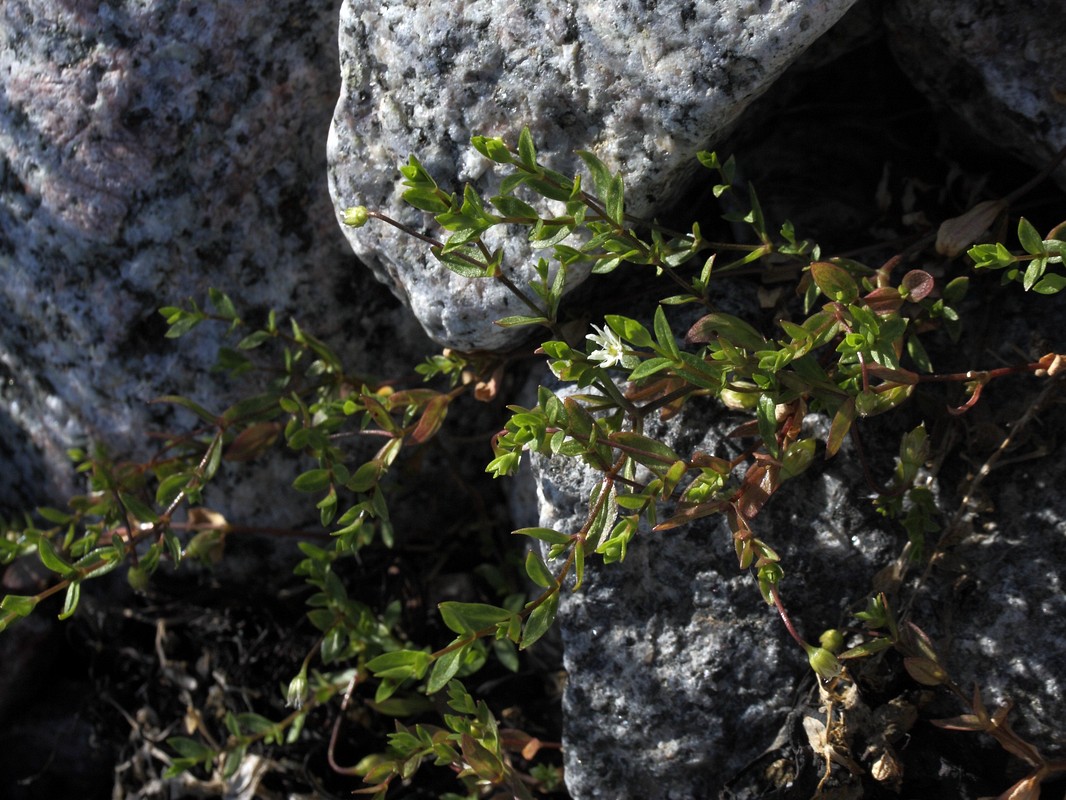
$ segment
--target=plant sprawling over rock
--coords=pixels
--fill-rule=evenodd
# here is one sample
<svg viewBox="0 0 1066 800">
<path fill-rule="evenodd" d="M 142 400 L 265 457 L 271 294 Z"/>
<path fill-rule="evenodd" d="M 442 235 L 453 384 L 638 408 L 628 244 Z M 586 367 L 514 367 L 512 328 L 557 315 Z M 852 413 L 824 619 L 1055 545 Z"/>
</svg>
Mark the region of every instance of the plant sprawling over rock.
<svg viewBox="0 0 1066 800">
<path fill-rule="evenodd" d="M 311 711 L 338 698 L 345 712 L 356 695 L 376 714 L 397 717 L 387 748 L 345 771 L 364 777 L 366 793 L 380 798 L 428 761 L 453 768 L 470 798 L 483 786 L 498 787 L 501 796 L 527 797 L 560 784 L 557 768 L 535 760 L 547 743 L 517 729 L 502 727 L 486 703 L 472 696 L 462 682 L 494 656 L 506 669 L 519 669 L 520 654 L 551 630 L 564 591 L 578 591 L 593 561 L 622 561 L 633 538 L 719 514 L 728 522 L 737 561 L 817 674 L 832 730 L 833 712 L 855 688 L 852 663 L 895 649 L 913 680 L 955 693 L 966 711 L 942 726 L 986 732 L 1031 767 L 1011 797 L 1035 797 L 1041 781 L 1066 767 L 1045 757 L 1006 724 L 1006 708 L 988 712 L 979 693 L 956 686 L 928 636 L 910 621 L 897 597 L 872 589 L 853 632 L 827 631 L 811 644 L 797 630 L 780 587 L 786 569 L 772 533 L 760 529 L 759 513 L 786 481 L 800 480 L 816 458 L 832 458 L 864 420 L 899 409 L 928 384 L 958 383 L 962 390 L 953 414 L 974 408 L 987 384 L 1025 373 L 1051 380 L 1063 369 L 1063 355 L 1054 353 L 1013 365 L 937 373 L 923 341 L 932 336 L 961 337 L 960 305 L 971 281 L 965 269 L 950 280 L 906 265 L 902 254 L 876 266 L 828 256 L 786 224 L 770 226 L 754 190 L 737 187 L 734 161 L 703 152 L 698 159 L 714 178 L 714 196 L 733 198 L 728 220 L 750 231 L 749 244 L 706 241 L 698 225 L 680 233 L 626 214 L 624 181 L 591 152 L 579 152 L 586 173 L 568 177 L 539 162 L 532 136 L 524 129 L 516 145 L 477 135 L 472 144 L 499 171 L 499 194 L 483 199 L 469 185 L 455 195 L 444 190 L 413 155 L 402 168 L 406 202 L 432 216 L 437 228 L 417 231 L 371 208 L 347 208 L 347 225 L 392 224 L 424 243 L 445 267 L 469 279 L 499 282 L 526 308 L 494 324 L 538 332 L 535 349 L 555 378 L 524 405 L 513 404 L 486 445 L 491 476 L 514 476 L 525 457 L 574 460 L 596 475 L 582 526 L 572 531 L 530 526 L 513 531 L 531 542 L 522 562 L 531 592 L 501 579 L 497 602 L 442 601 L 438 611 L 451 639 L 430 643 L 412 639 L 396 597 L 375 606 L 355 598 L 339 567 L 375 543 L 391 544 L 395 537 L 388 499 L 397 465 L 432 442 L 463 395 L 493 401 L 516 354 L 442 352 L 417 368 L 422 384 L 352 375 L 326 345 L 295 321 L 249 327 L 228 295 L 212 291 L 204 308 L 192 301 L 160 310 L 175 338 L 209 321 L 226 325 L 233 342 L 220 348 L 218 366 L 237 376 L 264 375 L 257 392 L 222 410 L 206 409 L 189 397 L 159 397 L 194 414 L 200 427 L 170 439 L 158 457 L 143 465 L 117 461 L 100 451 L 74 453 L 89 487 L 65 509 L 44 508 L 0 537 L 0 564 L 35 556 L 56 578 L 38 595 L 6 595 L 0 603 L 0 629 L 10 626 L 53 595 L 61 596 L 60 617 L 75 613 L 84 583 L 125 566 L 130 584 L 140 590 L 164 561 L 215 560 L 234 526 L 203 504 L 205 488 L 223 464 L 248 462 L 281 443 L 315 464 L 293 480 L 313 500 L 331 545 L 302 542 L 296 571 L 309 585 L 307 619 L 320 635 L 284 691 L 290 714 L 277 721 L 247 710 L 195 721 L 184 736 L 171 737 L 170 776 L 201 769 L 227 779 L 236 774 L 253 744 L 293 742 Z M 1017 224 L 1018 249 L 1001 242 L 975 244 L 1007 205 L 982 205 L 941 227 L 936 249 L 946 256 L 967 252 L 976 269 L 1002 269 L 1003 282 L 1046 295 L 1064 287 L 1062 224 L 1044 236 L 1023 217 Z M 918 424 L 901 437 L 895 470 L 886 483 L 869 474 L 878 511 L 900 522 L 910 563 L 926 567 L 944 546 L 929 536 L 943 527 L 924 470 L 930 457 L 927 427 Z M 604 275 L 622 268 L 648 271 L 665 289 L 646 318 L 614 314 L 587 321 L 567 307 L 568 277 L 580 272 Z M 698 450 L 679 452 L 656 436 L 649 421 L 670 418 L 694 403 L 716 403 L 749 416 L 731 435 L 743 448 L 730 459 Z M 715 300 L 721 282 L 759 268 L 773 269 L 795 286 L 794 298 L 778 301 L 772 325 L 723 312 Z M 519 286 L 484 234 L 498 225 L 524 229 L 539 257 L 532 284 Z M 826 731 L 820 748 L 828 766 L 848 763 L 847 755 Z M 813 435 L 809 415 L 827 419 L 822 436 Z M 344 445 L 351 439 L 375 444 L 371 453 Z"/>
</svg>

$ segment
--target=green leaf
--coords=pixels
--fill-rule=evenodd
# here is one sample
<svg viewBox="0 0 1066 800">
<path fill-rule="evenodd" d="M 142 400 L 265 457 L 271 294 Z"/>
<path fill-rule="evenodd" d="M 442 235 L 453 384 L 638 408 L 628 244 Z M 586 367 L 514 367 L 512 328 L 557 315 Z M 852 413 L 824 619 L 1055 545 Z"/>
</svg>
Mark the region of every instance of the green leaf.
<svg viewBox="0 0 1066 800">
<path fill-rule="evenodd" d="M 331 470 L 320 468 L 307 471 L 298 476 L 293 482 L 293 487 L 299 491 L 306 492 L 317 492 L 325 489 L 330 483 Z"/>
<path fill-rule="evenodd" d="M 236 320 L 238 315 L 232 302 L 228 295 L 215 288 L 209 288 L 208 293 L 210 302 L 220 316 L 228 320 Z"/>
<path fill-rule="evenodd" d="M 673 366 L 675 362 L 669 358 L 661 357 L 655 357 L 642 362 L 632 371 L 628 377 L 629 381 L 634 382 L 651 376 L 663 370 Z"/>
<path fill-rule="evenodd" d="M 410 205 L 428 213 L 439 214 L 449 211 L 451 207 L 436 188 L 420 186 L 405 191 L 402 195 L 402 199 Z"/>
<path fill-rule="evenodd" d="M 1045 254 L 1045 249 L 1042 238 L 1036 228 L 1026 218 L 1020 217 L 1018 225 L 1018 238 L 1020 243 L 1027 253 L 1036 256 Z"/>
<path fill-rule="evenodd" d="M 431 253 L 446 267 L 451 271 L 463 277 L 470 278 L 481 278 L 488 277 L 492 268 L 491 265 L 478 262 L 476 258 L 460 256 L 453 252 L 443 252 L 440 247 L 430 247 Z"/>
<path fill-rule="evenodd" d="M 1023 288 L 1027 291 L 1031 290 L 1044 273 L 1047 266 L 1047 257 L 1037 257 L 1029 261 L 1023 276 Z"/>
<path fill-rule="evenodd" d="M 519 157 L 523 165 L 530 170 L 536 170 L 536 151 L 533 139 L 530 131 L 528 127 L 524 126 L 520 133 L 518 145 Z"/>
<path fill-rule="evenodd" d="M 574 551 L 574 557 L 575 579 L 573 590 L 576 591 L 580 588 L 584 580 L 585 558 L 585 549 L 587 545 L 578 545 Z M 595 546 L 596 542 L 601 535 L 606 522 L 599 525 L 597 530 L 590 532 L 588 544 Z M 604 516 L 602 511 L 597 517 L 597 522 Z"/>
<path fill-rule="evenodd" d="M 37 540 L 37 547 L 38 555 L 42 563 L 50 570 L 59 574 L 63 577 L 68 577 L 74 574 L 75 570 L 67 561 L 59 556 L 50 540 L 46 538 L 42 537 Z"/>
<path fill-rule="evenodd" d="M 614 175 L 611 180 L 604 200 L 607 217 L 617 225 L 624 226 L 624 184 L 621 175 Z"/>
<path fill-rule="evenodd" d="M 524 183 L 531 189 L 549 199 L 565 202 L 571 199 L 571 187 L 568 183 L 560 186 L 546 179 L 529 176 L 525 178 Z"/>
<path fill-rule="evenodd" d="M 1051 295 L 1056 294 L 1066 287 L 1066 276 L 1055 273 L 1047 273 L 1033 286 L 1032 290 L 1043 295 Z"/>
<path fill-rule="evenodd" d="M 91 567 L 90 571 L 83 574 L 82 579 L 96 578 L 114 570 L 122 563 L 123 555 L 112 547 L 98 548 L 77 561 L 75 566 L 80 569 Z"/>
<path fill-rule="evenodd" d="M 650 347 L 654 343 L 651 335 L 644 326 L 635 320 L 621 315 L 607 314 L 604 318 L 609 328 L 620 337 L 638 347 Z"/>
<path fill-rule="evenodd" d="M 796 440 L 788 447 L 782 459 L 782 479 L 789 479 L 795 477 L 805 471 L 811 463 L 815 454 L 816 444 L 813 438 Z"/>
<path fill-rule="evenodd" d="M 255 349 L 274 337 L 268 332 L 264 330 L 258 330 L 243 338 L 237 345 L 238 350 L 246 350 Z"/>
<path fill-rule="evenodd" d="M 963 300 L 968 290 L 970 281 L 968 276 L 960 276 L 950 281 L 943 289 L 942 296 L 945 303 L 951 305 L 955 305 Z"/>
<path fill-rule="evenodd" d="M 424 676 L 433 660 L 431 654 L 421 651 L 413 650 L 399 650 L 380 655 L 367 662 L 366 666 L 377 678 L 399 681 L 409 678 L 420 679 Z"/>
<path fill-rule="evenodd" d="M 536 325 L 548 325 L 549 321 L 546 317 L 540 316 L 515 315 L 502 318 L 494 321 L 495 325 L 505 328 L 518 327 Z"/>
<path fill-rule="evenodd" d="M 228 407 L 222 412 L 221 417 L 226 422 L 250 422 L 255 419 L 262 417 L 270 418 L 276 415 L 280 408 L 278 395 L 272 393 L 264 393 L 247 397 Z"/>
<path fill-rule="evenodd" d="M 571 235 L 574 229 L 573 225 L 567 225 L 559 223 L 548 223 L 540 220 L 531 228 L 528 238 L 533 249 L 546 249 L 557 245 Z"/>
<path fill-rule="evenodd" d="M 877 653 L 890 648 L 893 644 L 891 639 L 884 637 L 878 637 L 848 650 L 838 655 L 838 659 L 843 660 L 871 656 Z"/>
<path fill-rule="evenodd" d="M 779 451 L 779 446 L 777 440 L 777 434 L 778 424 L 776 420 L 776 403 L 773 397 L 764 393 L 759 395 L 757 406 L 757 416 L 759 433 L 770 455 L 777 459 Z"/>
<path fill-rule="evenodd" d="M 353 492 L 365 492 L 372 488 L 378 481 L 383 471 L 383 465 L 376 459 L 365 463 L 358 467 L 355 472 L 346 484 L 346 487 Z"/>
<path fill-rule="evenodd" d="M 28 616 L 32 611 L 38 602 L 35 596 L 6 595 L 0 602 L 0 610 L 21 617 Z"/>
<path fill-rule="evenodd" d="M 861 416 L 866 417 L 884 413 L 898 406 L 908 399 L 914 389 L 914 384 L 900 385 L 883 391 L 872 392 L 862 392 L 855 398 L 855 407 Z"/>
<path fill-rule="evenodd" d="M 214 424 L 217 422 L 216 416 L 195 402 L 187 398 L 176 395 L 166 395 L 154 399 L 149 402 L 154 403 L 168 403 L 177 405 L 191 411 L 205 421 Z"/>
<path fill-rule="evenodd" d="M 975 268 L 1001 269 L 1016 263 L 1019 259 L 1007 249 L 1003 242 L 992 244 L 987 244 L 972 246 L 967 252 L 968 256 L 974 261 Z"/>
<path fill-rule="evenodd" d="M 165 338 L 179 338 L 187 333 L 204 321 L 206 317 L 201 314 L 195 314 L 181 311 L 179 316 L 175 320 L 171 322 L 168 329 L 165 334 Z"/>
<path fill-rule="evenodd" d="M 167 508 L 184 488 L 185 489 L 192 477 L 191 473 L 186 473 L 182 472 L 169 476 L 161 481 L 156 492 L 156 503 L 163 508 Z"/>
<path fill-rule="evenodd" d="M 513 196 L 507 195 L 498 195 L 489 200 L 505 217 L 531 221 L 539 219 L 539 215 L 535 208 L 523 201 Z"/>
<path fill-rule="evenodd" d="M 245 758 L 247 747 L 246 745 L 240 745 L 226 753 L 222 770 L 222 775 L 224 779 L 228 779 L 234 776 L 239 769 Z"/>
<path fill-rule="evenodd" d="M 764 216 L 759 202 L 756 193 L 754 185 L 748 184 L 749 201 L 751 206 L 751 210 L 748 216 L 748 220 L 761 239 L 766 237 L 766 233 Z"/>
<path fill-rule="evenodd" d="M 559 593 L 557 589 L 531 612 L 524 627 L 519 647 L 522 651 L 532 645 L 548 631 L 553 623 L 558 609 Z"/>
<path fill-rule="evenodd" d="M 608 440 L 620 450 L 628 455 L 637 462 L 651 469 L 660 471 L 678 461 L 680 457 L 668 446 L 658 441 L 634 432 L 619 431 L 609 435 Z"/>
<path fill-rule="evenodd" d="M 538 585 L 542 587 L 547 588 L 552 585 L 555 581 L 554 577 L 535 548 L 531 548 L 527 553 L 525 561 L 525 567 L 527 575 Z"/>
<path fill-rule="evenodd" d="M 811 264 L 810 272 L 815 283 L 822 292 L 830 299 L 842 303 L 848 304 L 854 302 L 859 296 L 858 287 L 854 279 L 846 269 L 837 264 L 822 261 Z"/>
<path fill-rule="evenodd" d="M 497 639 L 492 642 L 492 649 L 498 661 L 507 669 L 512 672 L 517 673 L 520 667 L 519 657 L 516 649 L 512 641 L 508 639 Z"/>
<path fill-rule="evenodd" d="M 507 621 L 513 616 L 513 612 L 492 605 L 480 603 L 465 603 L 454 601 L 445 601 L 438 605 L 442 619 L 447 627 L 453 631 L 460 634 L 475 633 Z"/>
<path fill-rule="evenodd" d="M 913 334 L 908 337 L 906 348 L 910 357 L 919 370 L 926 373 L 933 373 L 933 368 L 929 356 L 923 345 L 917 335 Z"/>
<path fill-rule="evenodd" d="M 137 496 L 123 492 L 119 492 L 120 499 L 124 507 L 136 518 L 138 522 L 147 523 L 154 523 L 159 520 L 157 513 L 149 506 L 141 500 Z"/>
<path fill-rule="evenodd" d="M 460 669 L 467 651 L 468 647 L 459 647 L 438 658 L 435 663 L 426 686 L 426 693 L 430 695 L 434 694 L 447 685 Z"/>
<path fill-rule="evenodd" d="M 609 190 L 610 184 L 612 177 L 611 173 L 605 164 L 594 154 L 588 151 L 576 151 L 576 154 L 580 157 L 587 167 L 592 178 L 595 191 L 600 197 L 606 197 Z"/>
<path fill-rule="evenodd" d="M 256 735 L 260 735 L 270 733 L 276 727 L 275 723 L 263 716 L 255 713 L 245 712 L 236 715 L 237 721 L 241 729 L 246 732 Z"/>
<path fill-rule="evenodd" d="M 528 536 L 553 545 L 562 545 L 567 544 L 572 540 L 571 536 L 552 529 L 540 527 L 530 527 L 513 530 L 512 535 L 521 535 Z"/>
<path fill-rule="evenodd" d="M 184 758 L 197 762 L 209 762 L 214 759 L 215 754 L 213 750 L 199 741 L 189 738 L 176 736 L 166 738 L 166 743 L 176 751 Z"/>
<path fill-rule="evenodd" d="M 680 359 L 680 354 L 674 334 L 666 318 L 664 308 L 661 305 L 657 306 L 654 314 L 653 325 L 660 351 L 663 356 L 670 358 L 676 361 Z"/>
<path fill-rule="evenodd" d="M 181 561 L 183 555 L 181 542 L 173 531 L 168 529 L 164 531 L 163 538 L 167 551 L 176 567 Z M 218 531 L 211 531 L 219 537 L 221 536 Z"/>
<path fill-rule="evenodd" d="M 216 473 L 220 465 L 223 447 L 222 446 L 222 435 L 220 431 L 212 440 L 205 455 L 205 463 L 203 469 L 202 477 L 204 481 L 209 481 Z"/>
<path fill-rule="evenodd" d="M 558 309 L 565 290 L 567 273 L 567 264 L 561 261 L 555 273 L 548 295 L 549 307 L 548 311 L 550 318 L 555 319 L 558 313 Z"/>
<path fill-rule="evenodd" d="M 497 163 L 508 164 L 513 162 L 513 158 L 510 150 L 501 138 L 490 138 L 482 136 L 473 136 L 471 142 L 475 149 L 485 157 Z"/>
<path fill-rule="evenodd" d="M 37 513 L 46 521 L 59 525 L 65 525 L 72 520 L 71 515 L 54 508 L 45 506 L 37 508 Z"/>
</svg>

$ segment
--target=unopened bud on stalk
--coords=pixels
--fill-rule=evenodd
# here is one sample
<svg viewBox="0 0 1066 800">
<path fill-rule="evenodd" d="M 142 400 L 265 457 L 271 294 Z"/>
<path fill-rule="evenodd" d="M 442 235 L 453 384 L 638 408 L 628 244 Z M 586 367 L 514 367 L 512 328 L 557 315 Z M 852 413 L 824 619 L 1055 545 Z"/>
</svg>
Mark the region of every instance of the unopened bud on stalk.
<svg viewBox="0 0 1066 800">
<path fill-rule="evenodd" d="M 343 223 L 346 225 L 357 228 L 365 225 L 369 217 L 369 213 L 365 206 L 347 207 L 344 212 Z"/>
<path fill-rule="evenodd" d="M 834 629 L 830 629 L 823 632 L 819 638 L 819 641 L 823 648 L 834 654 L 840 653 L 844 645 L 844 639 L 843 634 L 838 630 Z"/>
<path fill-rule="evenodd" d="M 824 647 L 816 647 L 808 645 L 806 651 L 808 656 L 808 660 L 811 667 L 821 679 L 828 680 L 835 677 L 840 674 L 842 667 L 834 654 Z"/>
</svg>

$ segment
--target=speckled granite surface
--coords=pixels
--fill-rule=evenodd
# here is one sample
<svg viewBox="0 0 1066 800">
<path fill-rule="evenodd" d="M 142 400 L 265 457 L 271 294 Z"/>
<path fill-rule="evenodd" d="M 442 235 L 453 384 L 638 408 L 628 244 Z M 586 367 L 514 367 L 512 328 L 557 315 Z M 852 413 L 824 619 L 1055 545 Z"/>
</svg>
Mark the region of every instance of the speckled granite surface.
<svg viewBox="0 0 1066 800">
<path fill-rule="evenodd" d="M 155 310 L 191 296 L 203 301 L 210 286 L 232 293 L 242 312 L 261 313 L 271 307 L 314 320 L 316 331 L 334 342 L 349 341 L 348 353 L 360 360 L 381 328 L 413 330 L 390 296 L 359 267 L 335 224 L 325 180 L 325 138 L 337 91 L 336 4 L 290 0 L 269 4 L 159 0 L 118 4 L 11 0 L 0 7 L 0 378 L 0 475 L 0 504 L 15 508 L 71 490 L 64 450 L 91 439 L 108 443 L 117 454 L 143 452 L 145 423 L 177 428 L 190 422 L 146 401 L 165 393 L 189 393 L 209 407 L 220 401 L 224 389 L 202 375 L 215 353 L 208 334 L 177 342 L 162 339 L 165 326 Z M 387 356 L 404 348 L 382 348 Z"/>
<path fill-rule="evenodd" d="M 499 136 L 514 142 L 522 125 L 529 125 L 545 162 L 562 172 L 574 171 L 574 149 L 593 150 L 614 169 L 625 168 L 628 211 L 646 215 L 671 195 L 692 171 L 694 153 L 712 143 L 773 80 L 852 5 L 853 0 L 774 0 L 770 2 L 665 0 L 656 3 L 555 0 L 523 4 L 499 0 L 466 4 L 435 0 L 413 4 L 392 0 L 371 4 L 350 0 L 343 5 L 340 24 L 342 91 L 331 130 L 329 148 L 331 191 L 340 207 L 363 204 L 420 226 L 422 214 L 402 206 L 396 166 L 414 152 L 438 178 L 460 181 L 445 188 L 461 191 L 461 182 L 474 181 L 482 189 L 494 185 L 485 161 L 468 146 L 472 134 Z M 458 348 L 497 348 L 514 341 L 515 333 L 486 324 L 516 311 L 517 301 L 498 286 L 454 277 L 394 229 L 376 223 L 347 234 L 358 256 L 405 297 L 430 336 Z M 520 281 L 532 264 L 524 240 L 500 238 L 490 245 L 505 247 L 505 264 L 515 265 Z"/>
</svg>

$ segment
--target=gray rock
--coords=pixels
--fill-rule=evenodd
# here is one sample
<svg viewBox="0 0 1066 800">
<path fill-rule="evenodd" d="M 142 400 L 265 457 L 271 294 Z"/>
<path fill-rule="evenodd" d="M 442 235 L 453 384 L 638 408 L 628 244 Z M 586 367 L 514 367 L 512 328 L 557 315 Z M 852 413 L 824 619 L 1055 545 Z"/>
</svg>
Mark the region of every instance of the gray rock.
<svg viewBox="0 0 1066 800">
<path fill-rule="evenodd" d="M 580 591 L 564 595 L 559 616 L 568 679 L 563 702 L 567 785 L 574 798 L 715 798 L 727 784 L 737 797 L 805 796 L 796 775 L 814 783 L 822 770 L 797 719 L 819 715 L 807 663 L 772 608 L 762 602 L 753 577 L 738 571 L 728 528 L 713 517 L 676 530 L 638 534 L 622 564 L 590 562 Z M 1066 422 L 1054 412 L 1054 392 L 1038 408 L 1033 404 L 1046 383 L 1018 378 L 1019 383 L 994 385 L 965 423 L 972 434 L 970 456 L 952 452 L 935 481 L 929 477 L 945 526 L 963 506 L 959 528 L 925 580 L 912 568 L 894 602 L 932 638 L 953 680 L 967 692 L 978 685 L 990 710 L 1011 701 L 1013 728 L 1048 755 L 1066 747 L 1061 721 L 1066 705 L 1061 665 L 1066 657 L 1066 623 L 1060 564 L 1066 562 L 1066 507 L 1058 490 L 1066 477 L 1058 443 L 1066 433 Z M 851 626 L 874 586 L 885 586 L 886 568 L 897 560 L 907 539 L 901 526 L 874 513 L 860 460 L 849 442 L 833 461 L 818 459 L 806 474 L 785 484 L 754 520 L 755 531 L 780 553 L 786 573 L 780 592 L 802 636 L 813 643 L 825 628 Z M 1055 346 L 1062 299 L 1022 297 L 1021 290 L 997 295 L 994 331 L 985 343 L 980 329 L 969 328 L 968 352 L 1005 363 L 1017 361 L 1019 346 L 1036 356 Z M 533 459 L 539 514 L 535 524 L 571 532 L 582 526 L 595 476 L 583 466 L 561 459 Z M 703 401 L 691 403 L 680 416 L 649 430 L 685 457 L 697 450 L 724 457 L 735 457 L 741 445 L 726 434 L 743 419 Z M 900 433 L 916 421 L 884 419 L 863 425 L 866 456 L 876 478 L 890 474 Z M 775 795 L 753 794 L 749 785 L 770 761 L 783 756 L 797 784 L 774 785 Z M 998 448 L 1005 430 L 1015 431 L 1010 457 L 974 488 L 971 480 L 983 461 Z M 943 689 L 931 718 L 953 717 L 966 711 Z M 925 761 L 906 767 L 906 779 L 935 781 Z M 981 738 L 958 732 L 957 752 L 982 746 Z M 826 421 L 808 417 L 813 435 L 824 440 Z M 857 730 L 870 723 L 869 709 L 860 708 L 853 719 Z M 861 695 L 868 703 L 882 690 L 864 683 Z M 897 684 L 914 687 L 895 661 Z M 992 775 L 1000 792 L 1012 779 Z"/>
<path fill-rule="evenodd" d="M 1062 3 L 1052 0 L 1006 5 L 990 0 L 960 3 L 947 0 L 905 0 L 884 5 L 892 51 L 912 82 L 939 106 L 949 109 L 963 120 L 967 127 L 990 143 L 1035 166 L 1044 166 L 1066 143 L 1066 67 L 1061 56 L 1061 31 L 1056 22 L 1062 16 Z M 1066 187 L 1066 165 L 1060 164 L 1054 175 L 1060 186 Z"/>
<path fill-rule="evenodd" d="M 768 747 L 796 702 L 798 687 L 809 672 L 803 652 L 790 639 L 775 610 L 763 602 L 753 576 L 738 570 L 730 532 L 717 517 L 671 531 L 639 533 L 622 563 L 590 565 L 583 588 L 564 597 L 560 612 L 567 682 L 564 698 L 564 745 L 567 786 L 575 798 L 712 798 L 725 782 Z M 855 461 L 844 453 L 833 466 L 784 485 L 753 523 L 756 532 L 780 553 L 787 573 L 780 592 L 803 636 L 814 643 L 821 631 L 846 621 L 846 607 L 864 598 L 874 573 L 898 552 L 899 535 L 865 503 L 868 487 L 845 476 L 855 475 Z M 541 499 L 540 524 L 566 532 L 581 526 L 594 476 L 566 462 L 533 462 Z M 698 450 L 723 457 L 736 456 L 740 442 L 725 437 L 742 419 L 707 402 L 695 404 L 666 425 L 665 441 L 682 454 Z"/>
<path fill-rule="evenodd" d="M 529 125 L 545 162 L 565 173 L 575 170 L 574 149 L 594 150 L 612 169 L 625 169 L 628 212 L 645 215 L 671 201 L 692 170 L 694 152 L 720 138 L 777 76 L 852 5 L 852 0 L 757 3 L 728 0 L 704 3 L 670 0 L 653 4 L 591 2 L 518 4 L 498 0 L 469 5 L 437 0 L 416 5 L 391 1 L 369 5 L 348 0 L 341 11 L 341 68 L 343 84 L 329 139 L 330 189 L 339 209 L 363 203 L 419 228 L 426 224 L 425 214 L 402 206 L 397 168 L 413 152 L 453 192 L 469 181 L 490 194 L 495 175 L 469 146 L 471 134 L 499 136 L 514 143 L 521 126 Z M 499 285 L 461 279 L 444 270 L 422 247 L 382 223 L 347 232 L 353 249 L 375 273 L 405 299 L 432 338 L 459 349 L 502 348 L 514 343 L 516 332 L 491 328 L 487 322 L 522 310 L 520 304 Z M 531 276 L 528 246 L 511 236 L 502 236 L 489 243 L 505 247 L 506 261 L 521 283 Z"/>
<path fill-rule="evenodd" d="M 1049 755 L 1066 747 L 1066 735 L 1061 722 L 1066 709 L 1066 677 L 1061 666 L 1066 658 L 1066 608 L 1062 564 L 1066 562 L 1066 506 L 1060 489 L 1066 476 L 1060 451 L 1044 449 L 1045 457 L 999 468 L 979 493 L 980 506 L 995 512 L 977 514 L 964 528 L 966 535 L 941 563 L 938 582 L 919 598 L 917 616 L 925 620 L 926 630 L 943 646 L 946 663 L 959 684 L 969 691 L 976 684 L 990 710 L 1011 701 L 1015 709 L 1009 717 L 1012 726 Z M 1027 440 L 1022 456 L 1040 456 L 1043 442 L 1060 440 L 1066 432 L 1061 416 L 1045 409 L 1038 424 L 1041 430 L 1036 440 Z"/>
<path fill-rule="evenodd" d="M 15 0 L 4 3 L 0 42 L 0 312 L 0 432 L 0 507 L 16 509 L 44 499 L 62 500 L 74 487 L 64 451 L 90 440 L 105 443 L 118 455 L 144 455 L 146 429 L 186 430 L 192 418 L 146 402 L 157 395 L 185 392 L 210 408 L 220 408 L 235 392 L 205 375 L 214 358 L 214 336 L 200 333 L 176 343 L 165 339 L 157 307 L 205 297 L 210 286 L 232 293 L 240 311 L 254 316 L 276 307 L 282 320 L 293 313 L 329 341 L 342 346 L 354 369 L 378 369 L 363 352 L 385 361 L 406 351 L 422 336 L 383 289 L 358 267 L 335 224 L 325 179 L 325 137 L 337 91 L 336 2 L 310 6 L 298 0 L 252 5 L 234 0 L 208 4 L 162 0 L 133 4 L 57 4 Z M 392 337 L 410 337 L 404 344 L 377 347 Z"/>
</svg>

